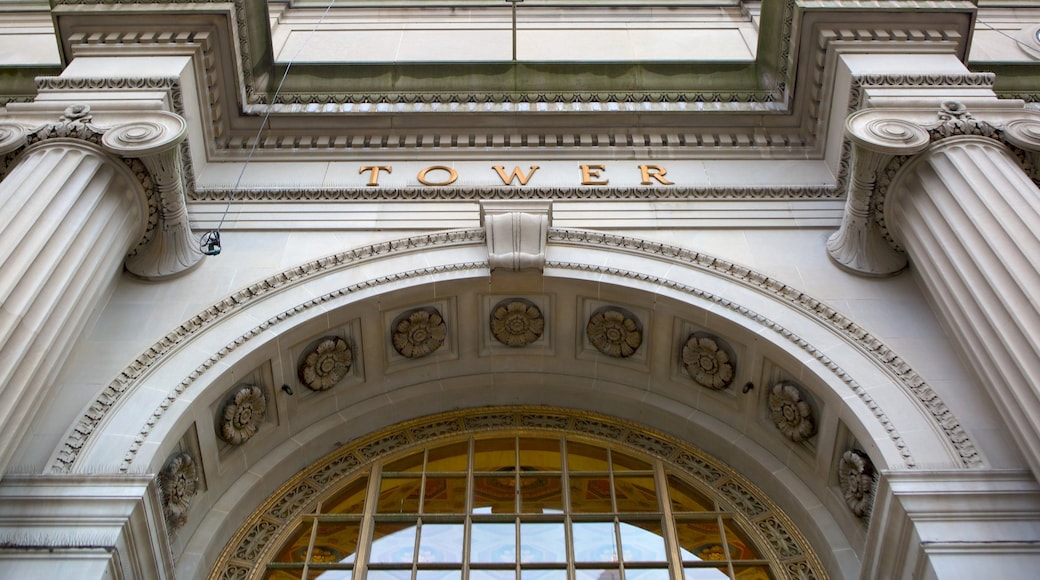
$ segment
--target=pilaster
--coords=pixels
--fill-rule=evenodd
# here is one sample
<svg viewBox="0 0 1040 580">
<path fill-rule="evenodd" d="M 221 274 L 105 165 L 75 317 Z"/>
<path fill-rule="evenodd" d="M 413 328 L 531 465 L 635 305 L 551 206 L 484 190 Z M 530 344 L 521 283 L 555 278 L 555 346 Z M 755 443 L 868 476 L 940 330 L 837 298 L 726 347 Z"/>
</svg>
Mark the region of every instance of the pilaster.
<svg viewBox="0 0 1040 580">
<path fill-rule="evenodd" d="M 1029 472 L 1019 471 L 962 471 L 883 472 L 878 488 L 861 576 L 864 580 L 904 578 L 927 580 L 942 578 L 1021 578 L 1035 576 L 1040 550 L 1036 540 L 1040 534 L 1040 488 Z"/>
<path fill-rule="evenodd" d="M 156 580 L 174 577 L 173 561 L 163 522 L 163 514 L 154 478 L 142 475 L 132 476 L 9 476 L 0 483 L 0 576 L 7 578 L 74 578 L 86 580 L 109 578 Z"/>
</svg>

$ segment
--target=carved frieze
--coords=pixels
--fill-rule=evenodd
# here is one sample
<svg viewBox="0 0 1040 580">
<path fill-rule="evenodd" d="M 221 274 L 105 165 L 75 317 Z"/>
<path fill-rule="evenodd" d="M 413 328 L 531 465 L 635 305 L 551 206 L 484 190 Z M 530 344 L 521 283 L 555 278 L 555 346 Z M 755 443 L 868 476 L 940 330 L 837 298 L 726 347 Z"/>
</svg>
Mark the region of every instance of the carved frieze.
<svg viewBox="0 0 1040 580">
<path fill-rule="evenodd" d="M 773 386 L 768 395 L 768 405 L 772 421 L 784 436 L 795 442 L 802 442 L 813 436 L 816 432 L 816 422 L 813 410 L 800 388 L 791 382 L 780 382 Z"/>
<path fill-rule="evenodd" d="M 490 326 L 492 334 L 500 343 L 513 347 L 519 347 L 526 346 L 538 340 L 543 333 L 545 322 L 543 315 L 538 306 L 526 300 L 520 299 L 508 299 L 500 302 L 494 307 L 490 319 Z"/>
<path fill-rule="evenodd" d="M 310 351 L 304 355 L 298 367 L 298 377 L 302 383 L 312 391 L 325 391 L 337 384 L 350 370 L 353 360 L 353 351 L 344 339 L 334 336 L 323 337 Z"/>
<path fill-rule="evenodd" d="M 233 445 L 241 445 L 251 438 L 258 431 L 266 416 L 267 399 L 263 391 L 259 386 L 251 385 L 245 385 L 238 389 L 233 396 L 224 406 L 221 413 L 220 434 L 221 438 Z"/>
<path fill-rule="evenodd" d="M 434 308 L 414 310 L 399 318 L 392 328 L 392 343 L 396 351 L 406 358 L 417 359 L 428 355 L 439 349 L 443 344 L 447 335 L 447 326 L 440 312 Z"/>
<path fill-rule="evenodd" d="M 593 346 L 602 353 L 608 356 L 616 358 L 626 358 L 632 356 L 642 343 L 642 324 L 635 316 L 619 308 L 609 307 L 598 310 L 591 316 L 586 326 L 586 335 Z"/>
<path fill-rule="evenodd" d="M 159 487 L 161 492 L 165 517 L 171 530 L 177 530 L 187 522 L 187 513 L 191 503 L 198 491 L 199 475 L 195 460 L 188 452 L 178 452 L 170 457 L 159 475 Z"/>
<path fill-rule="evenodd" d="M 856 449 L 852 449 L 844 453 L 839 461 L 838 470 L 839 485 L 844 499 L 850 510 L 858 517 L 865 517 L 869 516 L 873 503 L 875 479 L 875 471 L 872 463 L 866 454 Z"/>
<path fill-rule="evenodd" d="M 731 383 L 734 377 L 735 367 L 735 362 L 729 354 L 729 349 L 720 346 L 721 340 L 713 336 L 694 334 L 689 337 L 682 348 L 682 364 L 687 373 L 700 385 L 713 390 L 719 390 L 726 389 Z"/>
</svg>

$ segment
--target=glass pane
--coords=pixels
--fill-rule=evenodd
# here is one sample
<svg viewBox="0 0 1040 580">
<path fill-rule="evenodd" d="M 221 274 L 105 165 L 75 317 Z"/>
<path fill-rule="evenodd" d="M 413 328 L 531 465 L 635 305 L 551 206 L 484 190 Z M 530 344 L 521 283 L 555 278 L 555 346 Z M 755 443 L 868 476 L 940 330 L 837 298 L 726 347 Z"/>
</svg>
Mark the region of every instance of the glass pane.
<svg viewBox="0 0 1040 580">
<path fill-rule="evenodd" d="M 567 575 L 566 570 L 521 570 L 521 580 L 567 580 Z"/>
<path fill-rule="evenodd" d="M 652 562 L 659 561 L 663 562 L 667 560 L 662 528 L 660 521 L 636 521 L 628 522 L 622 521 L 619 525 L 621 537 L 623 559 L 626 563 L 633 562 Z"/>
<path fill-rule="evenodd" d="M 605 449 L 599 447 L 572 441 L 567 441 L 567 454 L 568 470 L 572 473 L 582 471 L 607 472 L 608 468 L 607 454 Z"/>
<path fill-rule="evenodd" d="M 377 503 L 377 513 L 418 513 L 422 480 L 418 477 L 405 478 L 385 477 L 380 482 L 380 493 Z"/>
<path fill-rule="evenodd" d="M 353 576 L 353 570 L 323 570 L 311 568 L 308 572 L 308 580 L 316 579 L 320 578 L 322 580 L 351 580 Z"/>
<path fill-rule="evenodd" d="M 367 574 L 367 580 L 411 580 L 411 570 L 374 570 L 370 569 Z"/>
<path fill-rule="evenodd" d="M 520 557 L 522 563 L 563 563 L 567 562 L 564 523 L 535 523 L 525 522 L 520 524 L 521 528 L 520 545 Z"/>
<path fill-rule="evenodd" d="M 714 561 L 724 559 L 724 552 L 722 546 L 722 540 L 718 525 L 714 519 L 707 521 L 681 521 L 676 523 L 676 534 L 682 559 L 690 561 L 703 560 Z"/>
<path fill-rule="evenodd" d="M 515 441 L 512 437 L 507 439 L 487 439 L 475 441 L 474 464 L 474 470 L 487 472 L 498 471 L 515 471 Z"/>
<path fill-rule="evenodd" d="M 577 569 L 575 572 L 575 576 L 576 580 L 620 580 L 621 576 L 619 570 L 613 569 Z"/>
<path fill-rule="evenodd" d="M 616 547 L 614 526 L 613 522 L 582 522 L 572 524 L 575 562 L 618 562 L 618 553 Z"/>
<path fill-rule="evenodd" d="M 520 476 L 521 511 L 525 513 L 563 513 L 563 508 L 562 484 L 560 476 Z"/>
<path fill-rule="evenodd" d="M 770 572 L 767 566 L 734 566 L 734 577 L 738 580 L 773 580 L 774 576 Z"/>
<path fill-rule="evenodd" d="M 328 500 L 324 501 L 322 505 L 321 513 L 332 514 L 362 514 L 364 507 L 364 502 L 368 484 L 368 477 L 364 476 L 348 484 L 338 493 Z"/>
<path fill-rule="evenodd" d="M 668 475 L 669 496 L 671 500 L 672 508 L 674 512 L 694 512 L 715 511 L 714 502 L 708 499 L 692 486 L 673 475 Z"/>
<path fill-rule="evenodd" d="M 306 553 L 309 546 L 311 533 L 313 524 L 313 520 L 304 520 L 293 534 L 291 538 L 284 546 L 277 556 L 270 561 L 275 562 L 283 562 L 304 563 L 306 559 Z"/>
<path fill-rule="evenodd" d="M 462 563 L 464 524 L 458 524 L 423 524 L 420 530 L 420 538 L 418 563 Z"/>
<path fill-rule="evenodd" d="M 670 580 L 670 575 L 667 568 L 634 569 L 632 568 L 626 567 L 625 574 L 626 580 Z"/>
<path fill-rule="evenodd" d="M 506 570 L 491 570 L 471 569 L 469 576 L 470 580 L 516 580 L 516 573 L 514 569 Z"/>
<path fill-rule="evenodd" d="M 515 512 L 516 483 L 514 477 L 474 477 L 474 483 L 473 514 L 510 514 Z"/>
<path fill-rule="evenodd" d="M 417 570 L 416 580 L 461 580 L 462 576 L 461 570 Z"/>
<path fill-rule="evenodd" d="M 321 564 L 354 563 L 357 549 L 357 543 L 360 531 L 360 523 L 348 522 L 320 522 L 318 528 L 313 551 L 311 557 L 311 562 Z"/>
<path fill-rule="evenodd" d="M 660 512 L 653 476 L 642 476 L 628 477 L 616 475 L 614 479 L 617 508 L 618 512 Z"/>
<path fill-rule="evenodd" d="M 466 491 L 466 480 L 461 477 L 445 477 L 427 476 L 422 511 L 426 513 L 442 513 L 461 514 L 465 513 Z"/>
<path fill-rule="evenodd" d="M 761 553 L 748 538 L 737 526 L 733 520 L 724 519 L 723 523 L 725 527 L 725 534 L 730 553 L 730 558 L 734 560 L 747 560 L 764 559 Z"/>
<path fill-rule="evenodd" d="M 266 580 L 300 580 L 302 573 L 302 566 L 301 568 L 292 570 L 268 570 L 263 578 Z"/>
<path fill-rule="evenodd" d="M 514 523 L 473 523 L 471 530 L 471 549 L 470 560 L 474 563 L 516 563 L 516 528 Z"/>
<path fill-rule="evenodd" d="M 468 469 L 468 463 L 469 441 L 462 441 L 429 450 L 427 468 L 427 472 L 454 472 L 465 473 Z"/>
<path fill-rule="evenodd" d="M 611 487 L 609 478 L 605 476 L 584 476 L 580 477 L 570 476 L 570 490 L 571 508 L 573 512 L 582 513 L 613 513 L 610 491 Z"/>
<path fill-rule="evenodd" d="M 726 567 L 721 568 L 699 567 L 685 567 L 684 572 L 685 580 L 720 580 L 729 579 L 728 570 Z"/>
<path fill-rule="evenodd" d="M 369 561 L 373 563 L 395 563 L 400 562 L 411 563 L 413 559 L 415 536 L 415 525 L 407 523 L 375 523 Z"/>
<path fill-rule="evenodd" d="M 422 471 L 423 467 L 424 453 L 421 451 L 384 464 L 383 469 L 383 473 L 400 472 L 412 472 L 417 473 Z"/>
<path fill-rule="evenodd" d="M 652 469 L 651 465 L 648 461 L 630 456 L 611 449 L 611 457 L 614 471 L 623 471 L 638 470 L 647 471 Z"/>
<path fill-rule="evenodd" d="M 520 471 L 561 471 L 561 458 L 558 439 L 547 439 L 521 438 L 519 442 L 520 456 Z"/>
</svg>

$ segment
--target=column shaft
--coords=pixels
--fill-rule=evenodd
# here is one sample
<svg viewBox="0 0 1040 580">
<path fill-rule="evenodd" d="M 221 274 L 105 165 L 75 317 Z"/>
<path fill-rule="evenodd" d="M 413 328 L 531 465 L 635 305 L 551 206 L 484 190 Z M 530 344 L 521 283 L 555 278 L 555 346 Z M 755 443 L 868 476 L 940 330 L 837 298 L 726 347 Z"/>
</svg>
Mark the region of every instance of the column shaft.
<svg viewBox="0 0 1040 580">
<path fill-rule="evenodd" d="M 977 137 L 949 137 L 907 165 L 894 182 L 886 202 L 885 215 L 889 230 L 910 256 L 912 265 L 940 320 L 950 328 L 950 334 L 1002 412 L 1035 473 L 1040 475 L 1040 191 L 1022 170 L 1009 150 L 994 140 Z"/>
<path fill-rule="evenodd" d="M 0 469 L 4 468 L 32 419 L 44 401 L 71 348 L 97 308 L 102 305 L 122 267 L 123 258 L 141 236 L 147 213 L 144 197 L 117 163 L 87 145 L 71 142 L 49 143 L 26 153 L 0 185 L 0 309 L 0 421 L 6 432 L 0 447 Z"/>
</svg>

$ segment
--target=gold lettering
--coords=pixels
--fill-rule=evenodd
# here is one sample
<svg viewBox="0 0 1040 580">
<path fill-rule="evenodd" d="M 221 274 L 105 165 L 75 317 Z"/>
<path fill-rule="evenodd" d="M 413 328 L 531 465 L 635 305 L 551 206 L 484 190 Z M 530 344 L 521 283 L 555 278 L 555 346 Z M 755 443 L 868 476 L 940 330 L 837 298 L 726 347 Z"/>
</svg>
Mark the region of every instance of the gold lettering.
<svg viewBox="0 0 1040 580">
<path fill-rule="evenodd" d="M 536 165 L 530 166 L 530 172 L 526 175 L 523 174 L 519 166 L 515 166 L 513 170 L 507 177 L 504 166 L 495 166 L 491 167 L 497 172 L 504 185 L 511 185 L 514 179 L 519 180 L 520 186 L 526 186 L 533 175 L 540 167 Z"/>
<path fill-rule="evenodd" d="M 419 172 L 417 178 L 423 185 L 430 186 L 444 186 L 452 184 L 457 180 L 458 176 L 457 172 L 451 167 L 441 165 L 438 165 L 425 168 Z M 448 173 L 448 179 L 440 182 L 433 182 L 426 178 L 431 171 L 444 171 Z"/>
<path fill-rule="evenodd" d="M 595 165 L 580 165 L 582 173 L 582 181 L 581 185 L 606 185 L 609 183 L 609 179 L 598 179 L 601 177 L 600 172 L 605 171 L 605 167 L 599 163 Z"/>
<path fill-rule="evenodd" d="M 655 180 L 662 185 L 674 185 L 674 183 L 664 178 L 668 171 L 663 167 L 659 165 L 641 165 L 639 166 L 642 178 L 641 185 L 652 185 L 651 179 Z"/>
<path fill-rule="evenodd" d="M 367 171 L 371 172 L 367 186 L 378 186 L 379 173 L 382 170 L 392 174 L 392 166 L 362 166 L 359 170 L 359 174 L 362 174 Z"/>
</svg>

